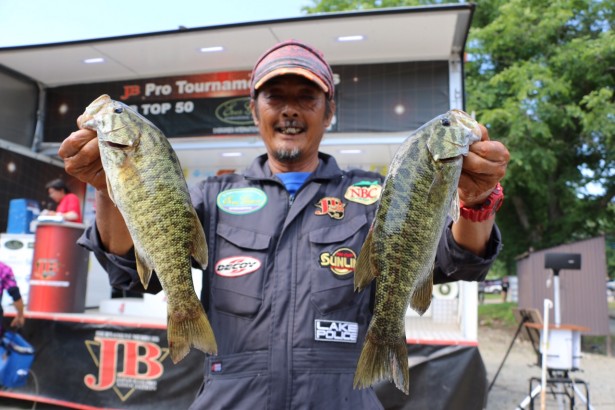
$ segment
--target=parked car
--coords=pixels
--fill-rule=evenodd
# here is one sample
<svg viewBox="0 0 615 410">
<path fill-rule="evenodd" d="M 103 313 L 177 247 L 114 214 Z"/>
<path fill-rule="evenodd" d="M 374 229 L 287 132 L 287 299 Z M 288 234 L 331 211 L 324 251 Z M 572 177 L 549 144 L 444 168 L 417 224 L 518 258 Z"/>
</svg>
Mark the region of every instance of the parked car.
<svg viewBox="0 0 615 410">
<path fill-rule="evenodd" d="M 502 291 L 502 284 L 500 280 L 494 280 L 490 281 L 485 281 L 484 284 L 484 291 L 485 293 L 494 294 L 500 294 Z"/>
</svg>

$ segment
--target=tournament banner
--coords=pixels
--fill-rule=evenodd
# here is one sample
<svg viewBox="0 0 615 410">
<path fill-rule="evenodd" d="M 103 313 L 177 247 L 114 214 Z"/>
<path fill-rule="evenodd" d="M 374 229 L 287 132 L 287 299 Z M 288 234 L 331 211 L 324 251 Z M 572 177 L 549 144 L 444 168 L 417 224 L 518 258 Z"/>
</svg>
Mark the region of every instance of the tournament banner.
<svg viewBox="0 0 615 410">
<path fill-rule="evenodd" d="M 123 102 L 137 111 L 157 126 L 168 138 L 210 135 L 254 134 L 258 131 L 254 125 L 249 107 L 249 91 L 250 71 L 237 71 L 168 77 L 88 84 L 51 88 L 47 90 L 45 128 L 45 142 L 60 142 L 76 129 L 76 120 L 90 103 L 103 94 L 108 94 L 112 99 Z"/>
<path fill-rule="evenodd" d="M 4 397 L 46 403 L 61 407 L 86 410 L 111 409 L 187 409 L 193 401 L 203 381 L 205 354 L 194 349 L 178 364 L 173 364 L 169 357 L 165 325 L 139 322 L 125 323 L 91 315 L 43 315 L 30 312 L 27 316 L 26 325 L 19 333 L 34 347 L 34 359 L 25 386 L 12 388 L 0 386 L 0 408 Z M 409 396 L 403 393 L 387 380 L 374 385 L 375 392 L 385 409 L 420 409 L 481 410 L 485 408 L 487 393 L 486 370 L 477 345 L 451 345 L 407 344 L 411 378 Z M 14 314 L 8 314 L 2 324 L 8 329 Z"/>
<path fill-rule="evenodd" d="M 259 132 L 253 122 L 250 110 L 249 83 L 251 73 L 247 71 L 235 71 L 75 85 L 50 88 L 46 90 L 44 133 L 44 142 L 61 142 L 76 129 L 76 119 L 93 100 L 103 94 L 108 94 L 112 99 L 121 101 L 132 107 L 161 129 L 168 138 L 183 137 L 212 137 L 224 135 L 254 135 Z M 387 132 L 412 131 L 449 109 L 449 70 L 447 61 L 427 61 L 333 66 L 336 108 L 334 118 L 328 132 Z"/>
<path fill-rule="evenodd" d="M 112 322 L 107 318 L 103 319 L 85 315 L 46 315 L 27 316 L 25 327 L 19 333 L 35 348 L 34 359 L 25 386 L 13 388 L 1 387 L 0 396 L 52 404 L 63 407 L 81 409 L 184 409 L 189 407 L 203 381 L 204 354 L 194 349 L 176 365 L 170 359 L 165 325 L 157 324 Z M 12 317 L 6 317 L 2 323 L 8 329 Z"/>
</svg>

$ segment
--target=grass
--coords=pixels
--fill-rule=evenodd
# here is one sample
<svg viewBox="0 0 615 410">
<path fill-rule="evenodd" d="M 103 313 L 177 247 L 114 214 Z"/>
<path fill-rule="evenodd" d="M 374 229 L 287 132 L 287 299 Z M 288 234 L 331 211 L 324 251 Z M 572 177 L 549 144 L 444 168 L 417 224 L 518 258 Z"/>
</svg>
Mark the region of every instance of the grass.
<svg viewBox="0 0 615 410">
<path fill-rule="evenodd" d="M 513 309 L 517 308 L 517 303 L 507 302 L 506 303 L 487 303 L 479 304 L 478 309 L 478 317 L 479 325 L 492 328 L 516 329 L 518 324 L 513 315 Z M 606 354 L 607 340 L 606 336 L 595 336 L 583 335 L 581 339 L 581 348 L 583 352 L 588 352 L 605 355 Z M 495 300 L 498 302 L 502 299 L 500 295 L 488 295 L 485 295 L 485 301 Z M 615 301 L 609 301 L 608 306 L 611 314 L 615 314 Z M 615 352 L 615 334 L 611 338 L 612 347 L 610 352 Z"/>
<path fill-rule="evenodd" d="M 514 328 L 518 325 L 513 315 L 513 309 L 517 308 L 517 303 L 509 302 L 503 303 L 495 303 L 479 304 L 478 309 L 478 321 L 481 326 Z M 501 295 L 492 295 L 495 296 L 501 299 Z M 490 295 L 486 295 L 486 300 Z"/>
<path fill-rule="evenodd" d="M 478 305 L 478 321 L 481 326 L 504 327 L 511 327 L 515 328 L 518 324 L 513 315 L 513 309 L 517 308 L 517 303 L 509 302 L 504 303 L 483 303 Z M 485 301 L 488 302 L 493 300 L 498 302 L 502 299 L 501 295 L 493 294 L 485 294 Z M 615 314 L 615 301 L 609 301 L 608 305 L 609 311 Z"/>
</svg>

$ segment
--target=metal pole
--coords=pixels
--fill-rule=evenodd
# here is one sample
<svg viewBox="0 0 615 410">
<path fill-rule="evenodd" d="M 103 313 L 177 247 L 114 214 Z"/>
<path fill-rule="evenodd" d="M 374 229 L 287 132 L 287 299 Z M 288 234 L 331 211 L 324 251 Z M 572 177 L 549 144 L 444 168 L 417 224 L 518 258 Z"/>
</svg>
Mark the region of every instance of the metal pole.
<svg viewBox="0 0 615 410">
<path fill-rule="evenodd" d="M 539 384 L 531 391 L 529 396 L 528 396 L 519 404 L 515 410 L 522 410 L 526 408 L 533 398 L 537 396 L 541 391 L 542 388 L 540 384 Z"/>
<path fill-rule="evenodd" d="M 572 382 L 572 386 L 574 391 L 579 397 L 582 401 L 586 405 L 589 410 L 594 410 L 593 406 L 589 403 L 589 401 L 588 397 L 585 397 L 574 382 L 574 379 Z M 587 391 L 587 393 L 589 397 L 589 393 Z"/>
<path fill-rule="evenodd" d="M 549 311 L 550 308 L 553 307 L 553 303 L 549 299 L 545 299 L 544 302 L 543 315 L 544 319 L 543 330 L 542 345 L 541 349 L 542 353 L 542 357 L 541 392 L 541 410 L 546 410 L 546 376 L 547 372 L 548 340 L 548 333 Z M 557 289 L 557 285 L 555 288 Z"/>
<path fill-rule="evenodd" d="M 554 298 L 553 302 L 554 316 L 554 326 L 559 327 L 561 323 L 560 300 L 560 283 L 559 270 L 556 269 L 553 271 L 554 275 L 553 283 L 554 285 Z"/>
</svg>

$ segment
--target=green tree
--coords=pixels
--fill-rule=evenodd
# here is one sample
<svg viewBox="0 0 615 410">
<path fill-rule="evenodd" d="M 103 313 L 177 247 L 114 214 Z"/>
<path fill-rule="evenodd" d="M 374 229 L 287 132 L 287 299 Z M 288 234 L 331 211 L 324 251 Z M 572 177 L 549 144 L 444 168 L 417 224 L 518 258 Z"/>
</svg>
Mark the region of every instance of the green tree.
<svg viewBox="0 0 615 410">
<path fill-rule="evenodd" d="M 507 200 L 498 215 L 498 222 L 504 237 L 505 245 L 501 259 L 508 274 L 514 274 L 514 258 L 530 249 L 540 249 L 615 231 L 615 37 L 613 33 L 615 14 L 615 0 L 477 0 L 467 47 L 466 82 L 467 110 L 475 112 L 479 121 L 487 125 L 491 136 L 505 143 L 512 155 L 504 185 Z M 362 1 L 352 0 L 313 0 L 314 7 L 304 7 L 304 12 L 311 13 L 434 4 L 441 1 L 401 0 Z M 615 258 L 609 254 L 609 270 L 614 276 Z"/>
<path fill-rule="evenodd" d="M 351 11 L 365 10 L 377 8 L 399 7 L 448 3 L 452 3 L 447 1 L 425 0 L 343 0 L 312 0 L 313 5 L 301 7 L 303 11 L 309 14 L 330 12 Z"/>
<path fill-rule="evenodd" d="M 613 33 L 613 0 L 562 0 L 547 2 L 539 0 L 511 0 L 497 4 L 497 10 L 489 13 L 492 19 L 472 28 L 468 51 L 471 60 L 467 67 L 468 109 L 476 111 L 479 120 L 487 125 L 492 135 L 506 143 L 511 153 L 511 161 L 504 185 L 508 200 L 497 220 L 507 241 L 503 256 L 511 273 L 515 256 L 531 248 L 540 249 L 608 232 L 615 231 L 615 143 L 615 37 Z"/>
</svg>

